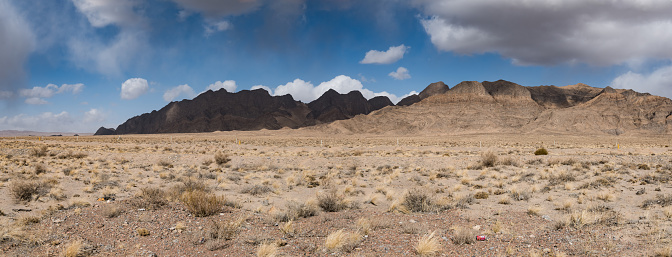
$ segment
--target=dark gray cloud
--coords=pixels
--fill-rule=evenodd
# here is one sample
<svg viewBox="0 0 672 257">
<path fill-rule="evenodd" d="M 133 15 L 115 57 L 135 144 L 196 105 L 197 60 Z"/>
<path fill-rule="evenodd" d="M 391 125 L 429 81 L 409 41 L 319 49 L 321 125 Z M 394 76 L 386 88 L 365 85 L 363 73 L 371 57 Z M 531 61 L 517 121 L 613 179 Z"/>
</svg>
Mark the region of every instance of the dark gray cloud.
<svg viewBox="0 0 672 257">
<path fill-rule="evenodd" d="M 567 63 L 584 63 L 600 66 L 637 63 L 647 59 L 672 59 L 672 48 L 668 46 L 672 38 L 672 0 L 565 0 L 561 1 L 551 0 L 538 1 L 518 0 L 505 1 L 489 0 L 414 0 L 414 4 L 426 15 L 421 21 L 432 42 L 439 50 L 467 54 L 475 54 L 493 52 L 512 59 L 515 64 L 553 65 Z"/>
<path fill-rule="evenodd" d="M 7 98 L 11 91 L 19 87 L 19 85 L 24 79 L 26 74 L 24 67 L 26 61 L 29 55 L 34 49 L 34 37 L 29 26 L 26 22 L 9 1 L 5 0 L 0 0 L 0 91 L 5 92 L 0 94 Z"/>
</svg>

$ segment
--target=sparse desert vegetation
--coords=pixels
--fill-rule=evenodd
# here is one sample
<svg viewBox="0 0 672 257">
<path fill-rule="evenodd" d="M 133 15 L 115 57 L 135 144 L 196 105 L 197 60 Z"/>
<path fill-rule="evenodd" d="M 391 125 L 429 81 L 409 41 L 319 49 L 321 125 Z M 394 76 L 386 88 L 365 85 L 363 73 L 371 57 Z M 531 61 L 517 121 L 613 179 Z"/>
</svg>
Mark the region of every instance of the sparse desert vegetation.
<svg viewBox="0 0 672 257">
<path fill-rule="evenodd" d="M 379 136 L 307 135 L 279 130 L 270 135 L 259 132 L 226 132 L 174 135 L 168 141 L 164 135 L 132 135 L 121 137 L 57 137 L 39 141 L 34 138 L 0 138 L 0 249 L 9 255 L 105 256 L 110 255 L 166 255 L 295 256 L 299 255 L 322 256 L 454 256 L 458 255 L 499 256 L 580 256 L 601 254 L 619 256 L 669 256 L 672 233 L 672 150 L 669 138 L 622 138 L 602 137 L 589 138 L 568 136 L 545 137 L 513 135 L 454 137 L 423 137 L 397 138 Z M 475 236 L 483 236 L 486 241 L 477 241 Z"/>
</svg>

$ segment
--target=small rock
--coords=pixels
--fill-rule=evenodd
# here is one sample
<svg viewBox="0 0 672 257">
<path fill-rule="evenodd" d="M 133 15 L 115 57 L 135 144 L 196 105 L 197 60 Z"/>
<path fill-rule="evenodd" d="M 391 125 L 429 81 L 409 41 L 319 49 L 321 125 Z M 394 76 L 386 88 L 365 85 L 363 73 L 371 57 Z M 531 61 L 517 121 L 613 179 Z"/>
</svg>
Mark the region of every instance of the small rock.
<svg viewBox="0 0 672 257">
<path fill-rule="evenodd" d="M 415 223 L 418 222 L 413 219 L 409 220 L 410 223 Z"/>
<path fill-rule="evenodd" d="M 542 218 L 548 221 L 552 221 L 552 218 L 551 220 L 550 216 L 547 215 L 543 215 Z"/>
</svg>

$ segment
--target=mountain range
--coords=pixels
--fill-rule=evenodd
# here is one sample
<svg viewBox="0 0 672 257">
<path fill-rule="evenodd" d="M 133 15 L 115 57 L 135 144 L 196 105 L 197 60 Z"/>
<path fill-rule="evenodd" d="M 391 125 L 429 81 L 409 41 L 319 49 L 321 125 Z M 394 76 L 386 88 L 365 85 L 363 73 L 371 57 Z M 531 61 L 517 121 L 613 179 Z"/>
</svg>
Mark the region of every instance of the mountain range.
<svg viewBox="0 0 672 257">
<path fill-rule="evenodd" d="M 672 100 L 666 98 L 624 89 L 600 88 L 579 84 L 560 87 L 554 86 L 525 87 L 509 81 L 500 80 L 493 82 L 464 81 L 451 88 L 442 82 L 432 83 L 417 95 L 408 96 L 394 105 L 387 97 L 379 96 L 368 100 L 357 90 L 342 95 L 331 89 L 317 99 L 307 104 L 294 100 L 291 95 L 273 96 L 263 89 L 247 90 L 231 93 L 223 89 L 216 91 L 208 91 L 191 100 L 172 102 L 159 110 L 133 117 L 114 129 L 100 128 L 95 135 L 206 132 L 216 131 L 303 128 L 331 133 L 417 134 L 427 133 L 450 134 L 481 133 L 547 133 L 570 134 L 672 134 Z"/>
</svg>

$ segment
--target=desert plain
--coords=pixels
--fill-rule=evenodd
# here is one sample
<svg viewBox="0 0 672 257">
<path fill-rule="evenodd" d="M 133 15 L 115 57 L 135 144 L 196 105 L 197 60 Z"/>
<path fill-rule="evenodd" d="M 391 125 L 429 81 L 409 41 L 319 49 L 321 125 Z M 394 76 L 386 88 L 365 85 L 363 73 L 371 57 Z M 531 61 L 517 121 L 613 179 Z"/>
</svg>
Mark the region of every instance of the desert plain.
<svg viewBox="0 0 672 257">
<path fill-rule="evenodd" d="M 504 134 L 410 135 L 405 136 L 328 134 L 310 130 L 283 129 L 274 131 L 71 137 L 0 137 L 0 253 L 5 256 L 670 256 L 672 252 L 672 138 L 668 135 L 639 136 Z"/>
</svg>

